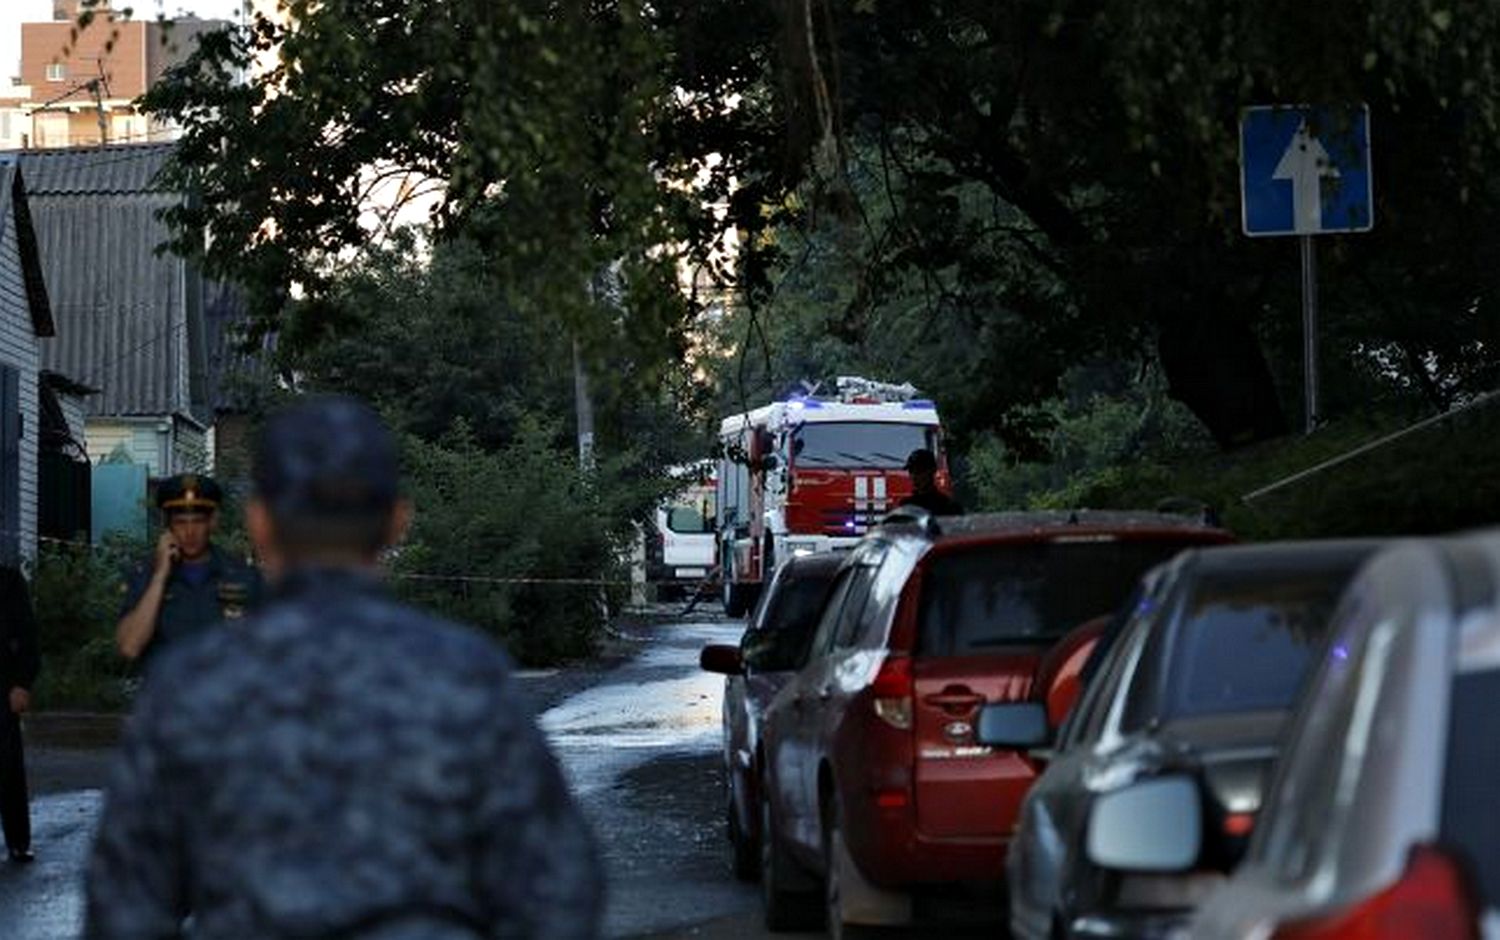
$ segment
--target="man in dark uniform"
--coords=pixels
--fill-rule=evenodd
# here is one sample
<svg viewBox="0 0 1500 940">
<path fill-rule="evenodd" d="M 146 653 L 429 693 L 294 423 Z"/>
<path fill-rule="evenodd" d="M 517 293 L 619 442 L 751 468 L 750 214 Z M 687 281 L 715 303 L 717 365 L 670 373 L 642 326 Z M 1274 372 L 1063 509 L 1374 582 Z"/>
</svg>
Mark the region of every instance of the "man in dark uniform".
<svg viewBox="0 0 1500 940">
<path fill-rule="evenodd" d="M 0 566 L 0 696 L 0 775 L 0 819 L 10 860 L 19 863 L 32 862 L 29 804 L 20 719 L 30 709 L 30 691 L 40 670 L 35 622 L 27 582 L 15 566 Z"/>
<path fill-rule="evenodd" d="M 191 916 L 193 937 L 229 939 L 315 937 L 445 940 L 486 937 L 593 938 L 601 926 L 603 879 L 594 841 L 519 690 L 508 659 L 489 637 L 395 602 L 380 579 L 379 559 L 402 535 L 411 513 L 398 495 L 397 450 L 391 434 L 368 408 L 347 398 L 305 401 L 267 422 L 258 446 L 247 524 L 271 587 L 266 607 L 244 619 L 184 640 L 158 660 L 123 739 L 88 871 L 85 936 L 96 938 L 176 937 Z"/>
<path fill-rule="evenodd" d="M 931 450 L 920 448 L 911 452 L 905 465 L 913 484 L 913 493 L 901 502 L 902 506 L 913 505 L 926 510 L 933 515 L 961 515 L 964 511 L 962 506 L 938 488 L 936 484 L 937 459 Z"/>
<path fill-rule="evenodd" d="M 261 592 L 259 572 L 224 553 L 213 544 L 222 497 L 220 487 L 209 477 L 186 473 L 162 481 L 157 492 L 157 502 L 167 527 L 158 540 L 152 562 L 139 566 L 129 579 L 116 635 L 118 649 L 127 659 L 154 658 L 161 650 L 220 621 L 241 617 L 258 603 Z"/>
</svg>

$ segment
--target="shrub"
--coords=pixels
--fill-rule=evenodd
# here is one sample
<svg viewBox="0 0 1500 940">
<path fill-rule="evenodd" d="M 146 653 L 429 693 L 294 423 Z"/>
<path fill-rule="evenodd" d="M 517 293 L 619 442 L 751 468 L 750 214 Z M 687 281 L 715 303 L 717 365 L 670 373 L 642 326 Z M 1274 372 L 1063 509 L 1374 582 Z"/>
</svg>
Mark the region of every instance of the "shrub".
<svg viewBox="0 0 1500 940">
<path fill-rule="evenodd" d="M 437 443 L 409 437 L 405 441 L 408 488 L 417 512 L 411 535 L 394 560 L 399 589 L 404 598 L 495 634 L 522 663 L 549 663 L 590 653 L 608 617 L 610 595 L 602 585 L 558 582 L 628 579 L 624 557 L 634 530 L 632 523 L 665 492 L 666 482 L 624 458 L 601 461 L 589 479 L 579 473 L 575 456 L 559 448 L 557 428 L 527 417 L 510 443 L 499 450 L 484 450 L 468 427 L 461 424 Z"/>
<path fill-rule="evenodd" d="M 119 656 L 115 646 L 114 627 L 118 618 L 124 584 L 123 576 L 131 563 L 144 556 L 145 548 L 133 540 L 113 538 L 95 547 L 50 543 L 41 544 L 32 574 L 32 600 L 36 613 L 42 668 L 36 691 L 38 708 L 121 708 L 128 702 L 133 667 Z"/>
</svg>

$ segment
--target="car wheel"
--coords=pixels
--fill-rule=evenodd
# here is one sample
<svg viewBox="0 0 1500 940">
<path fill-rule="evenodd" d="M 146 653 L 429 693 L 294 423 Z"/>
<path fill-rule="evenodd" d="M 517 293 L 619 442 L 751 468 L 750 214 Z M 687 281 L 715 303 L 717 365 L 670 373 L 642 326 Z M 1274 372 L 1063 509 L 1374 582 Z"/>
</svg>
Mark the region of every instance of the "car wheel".
<svg viewBox="0 0 1500 940">
<path fill-rule="evenodd" d="M 733 792 L 731 791 L 727 807 L 727 824 L 732 853 L 733 871 L 736 879 L 747 882 L 754 882 L 759 878 L 761 864 L 758 844 L 741 826 Z"/>
<path fill-rule="evenodd" d="M 760 878 L 766 928 L 773 932 L 783 932 L 817 927 L 819 921 L 820 909 L 816 893 L 790 887 L 796 874 L 795 862 L 788 857 L 777 836 L 773 823 L 773 812 L 769 796 L 763 794 L 760 803 L 761 810 L 760 853 Z"/>
<path fill-rule="evenodd" d="M 828 809 L 824 827 L 824 844 L 825 874 L 824 885 L 825 921 L 828 934 L 832 940 L 866 940 L 885 935 L 884 931 L 877 927 L 847 923 L 844 916 L 843 891 L 846 875 L 844 868 L 849 855 L 843 846 L 843 836 L 839 810 L 836 803 Z"/>
<path fill-rule="evenodd" d="M 734 567 L 731 563 L 725 565 L 722 574 L 722 604 L 726 615 L 732 618 L 743 617 L 750 607 L 749 601 L 751 585 L 737 583 L 734 579 Z"/>
</svg>

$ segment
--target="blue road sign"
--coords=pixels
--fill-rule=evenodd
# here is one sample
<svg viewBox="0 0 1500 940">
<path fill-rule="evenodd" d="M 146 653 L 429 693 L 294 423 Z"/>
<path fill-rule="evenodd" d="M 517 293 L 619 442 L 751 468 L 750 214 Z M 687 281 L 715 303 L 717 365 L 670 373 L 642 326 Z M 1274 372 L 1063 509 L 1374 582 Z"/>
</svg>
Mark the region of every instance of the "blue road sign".
<svg viewBox="0 0 1500 940">
<path fill-rule="evenodd" d="M 1247 108 L 1241 115 L 1242 224 L 1248 236 L 1308 235 L 1367 231 L 1373 226 L 1373 189 L 1370 161 L 1368 107 L 1362 106 L 1275 106 Z"/>
</svg>

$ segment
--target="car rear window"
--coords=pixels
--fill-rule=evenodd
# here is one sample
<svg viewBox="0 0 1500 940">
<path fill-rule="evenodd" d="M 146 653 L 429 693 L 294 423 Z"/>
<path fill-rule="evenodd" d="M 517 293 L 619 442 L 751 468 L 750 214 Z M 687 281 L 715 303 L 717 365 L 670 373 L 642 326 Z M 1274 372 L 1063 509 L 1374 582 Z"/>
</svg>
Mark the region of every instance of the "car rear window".
<svg viewBox="0 0 1500 940">
<path fill-rule="evenodd" d="M 744 648 L 745 657 L 753 667 L 765 671 L 793 669 L 801 662 L 812 633 L 816 629 L 835 569 L 830 569 L 827 577 L 818 576 L 787 578 L 771 597 L 756 630 L 746 637 Z"/>
<path fill-rule="evenodd" d="M 1458 674 L 1454 679 L 1451 694 L 1447 753 L 1444 773 L 1440 830 L 1442 843 L 1462 856 L 1472 885 L 1480 894 L 1485 907 L 1492 907 L 1500 897 L 1500 815 L 1495 812 L 1496 793 L 1500 791 L 1500 725 L 1495 706 L 1500 700 L 1500 669 Z"/>
<path fill-rule="evenodd" d="M 919 652 L 926 655 L 952 656 L 982 654 L 1009 646 L 1050 644 L 1081 623 L 1114 610 L 1131 591 L 1142 574 L 1188 546 L 1181 541 L 1158 539 L 1117 539 L 1105 536 L 1078 536 L 1044 542 L 1005 543 L 947 552 L 930 559 L 922 579 Z"/>
<path fill-rule="evenodd" d="M 1348 566 L 1298 572 L 1257 572 L 1203 577 L 1186 600 L 1174 638 L 1166 678 L 1165 717 L 1174 718 L 1230 713 L 1289 709 L 1305 679 L 1342 590 L 1354 567 L 1352 561 Z"/>
</svg>

